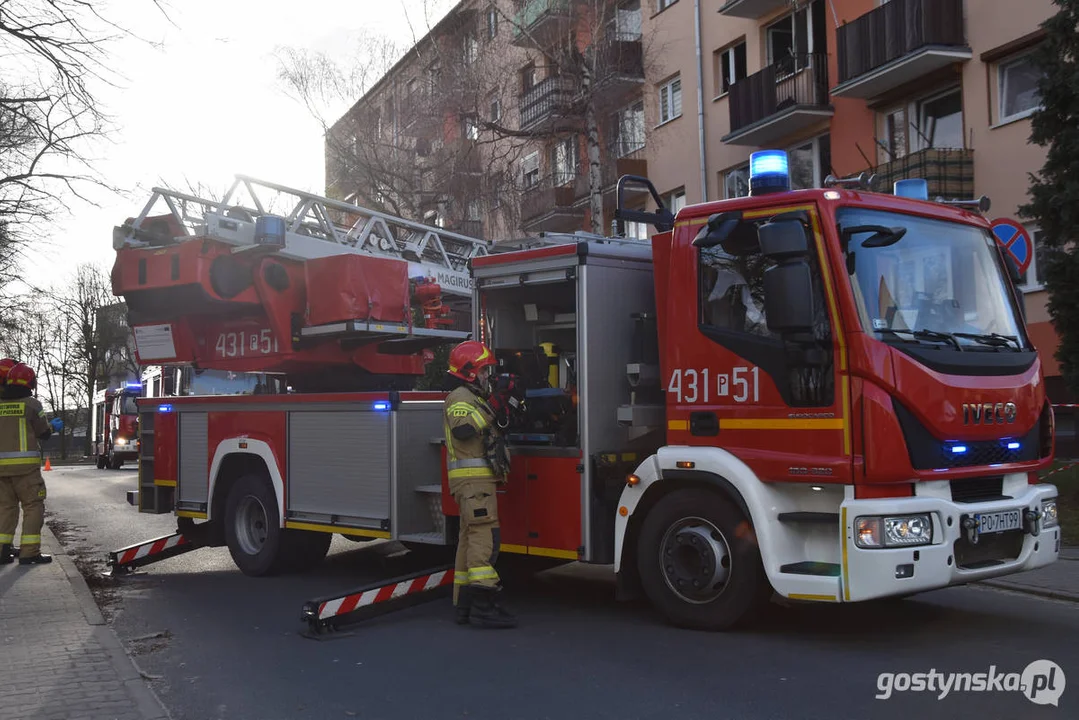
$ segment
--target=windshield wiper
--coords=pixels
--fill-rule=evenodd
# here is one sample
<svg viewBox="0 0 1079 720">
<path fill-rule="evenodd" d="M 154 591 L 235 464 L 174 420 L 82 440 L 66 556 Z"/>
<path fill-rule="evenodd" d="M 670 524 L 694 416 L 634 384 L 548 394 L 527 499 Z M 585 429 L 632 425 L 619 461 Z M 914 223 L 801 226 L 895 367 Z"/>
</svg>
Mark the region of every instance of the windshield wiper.
<svg viewBox="0 0 1079 720">
<path fill-rule="evenodd" d="M 952 334 L 958 338 L 962 338 L 971 339 L 982 344 L 994 347 L 1008 347 L 1014 343 L 1016 350 L 1022 350 L 1021 344 L 1016 336 L 1008 336 L 995 333 L 987 333 L 983 334 L 958 332 Z"/>
<path fill-rule="evenodd" d="M 889 333 L 897 335 L 903 334 L 907 334 L 918 340 L 926 340 L 943 342 L 951 344 L 959 351 L 964 351 L 956 336 L 950 333 L 934 331 L 926 329 L 916 330 L 885 328 L 883 329 L 875 329 L 875 332 L 882 333 Z"/>
</svg>

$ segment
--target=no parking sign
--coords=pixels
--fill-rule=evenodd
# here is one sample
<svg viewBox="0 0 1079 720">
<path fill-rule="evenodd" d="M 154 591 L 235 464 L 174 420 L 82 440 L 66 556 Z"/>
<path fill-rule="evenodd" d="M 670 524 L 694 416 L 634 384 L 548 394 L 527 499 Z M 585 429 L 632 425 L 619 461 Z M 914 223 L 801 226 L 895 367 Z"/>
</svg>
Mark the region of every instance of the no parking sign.
<svg viewBox="0 0 1079 720">
<path fill-rule="evenodd" d="M 1033 244 L 1029 234 L 1023 226 L 1013 220 L 1005 218 L 999 218 L 991 223 L 992 232 L 1005 252 L 1009 254 L 1018 266 L 1020 274 L 1025 273 L 1029 267 L 1033 254 Z"/>
</svg>

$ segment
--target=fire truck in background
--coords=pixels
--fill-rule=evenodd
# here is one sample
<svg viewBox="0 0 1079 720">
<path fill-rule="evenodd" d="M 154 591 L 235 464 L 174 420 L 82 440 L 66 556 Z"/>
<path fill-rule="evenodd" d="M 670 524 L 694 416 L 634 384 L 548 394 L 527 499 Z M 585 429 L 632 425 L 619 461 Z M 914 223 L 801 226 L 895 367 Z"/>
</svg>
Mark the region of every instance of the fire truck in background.
<svg viewBox="0 0 1079 720">
<path fill-rule="evenodd" d="M 135 400 L 142 395 L 142 384 L 135 382 L 126 382 L 118 387 L 98 390 L 95 394 L 93 407 L 91 435 L 93 439 L 93 455 L 98 469 L 120 469 L 125 462 L 137 460 L 139 455 L 138 411 Z"/>
<path fill-rule="evenodd" d="M 474 334 L 495 350 L 505 384 L 519 386 L 524 410 L 503 417 L 513 459 L 509 482 L 499 492 L 502 552 L 549 561 L 612 565 L 623 596 L 642 591 L 671 622 L 697 628 L 729 628 L 775 593 L 792 600 L 842 603 L 915 593 L 1045 566 L 1059 555 L 1056 490 L 1036 477 L 1053 459 L 1053 422 L 1037 353 L 1026 335 L 1010 266 L 980 213 L 987 201 L 929 201 L 924 180 L 897 184 L 895 195 L 870 192 L 867 177 L 828 180 L 824 189 L 790 191 L 786 153 L 765 151 L 751 156 L 751 197 L 687 206 L 673 217 L 646 178 L 623 177 L 618 183 L 618 221 L 647 222 L 659 230 L 650 243 L 584 236 L 499 247 L 278 186 L 299 199 L 284 221 L 252 206 L 202 201 L 202 216 L 188 223 L 167 191 L 172 214 L 156 219 L 167 231 L 148 231 L 150 207 L 115 233 L 114 293 L 125 298 L 142 360 L 286 373 L 298 393 L 140 400 L 143 446 L 138 491 L 130 498 L 144 512 L 177 514 L 178 533 L 112 553 L 113 567 L 137 566 L 205 545 L 225 545 L 244 574 L 261 575 L 309 566 L 326 555 L 331 533 L 398 540 L 410 547 L 454 545 L 457 511 L 446 486 L 441 393 L 409 390 L 435 347 Z M 434 324 L 419 305 L 442 301 L 409 271 L 422 262 L 441 264 L 457 313 L 471 313 L 471 324 Z M 321 623 L 366 602 L 367 592 L 314 604 L 304 612 Z M 629 193 L 644 192 L 656 202 L 656 212 L 625 210 Z M 442 584 L 444 577 L 413 580 L 402 592 Z"/>
</svg>

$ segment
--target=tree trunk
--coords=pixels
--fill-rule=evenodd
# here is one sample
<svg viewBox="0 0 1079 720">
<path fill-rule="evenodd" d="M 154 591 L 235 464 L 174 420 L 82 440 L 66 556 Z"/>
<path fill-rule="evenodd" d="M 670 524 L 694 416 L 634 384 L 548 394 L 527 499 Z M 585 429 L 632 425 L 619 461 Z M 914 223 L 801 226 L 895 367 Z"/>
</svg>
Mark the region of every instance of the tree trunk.
<svg viewBox="0 0 1079 720">
<path fill-rule="evenodd" d="M 594 99 L 591 93 L 592 79 L 590 69 L 586 68 L 584 74 L 585 114 L 591 220 L 591 229 L 594 234 L 604 235 L 604 218 L 602 189 L 601 156 L 599 138 L 599 132 Z"/>
</svg>

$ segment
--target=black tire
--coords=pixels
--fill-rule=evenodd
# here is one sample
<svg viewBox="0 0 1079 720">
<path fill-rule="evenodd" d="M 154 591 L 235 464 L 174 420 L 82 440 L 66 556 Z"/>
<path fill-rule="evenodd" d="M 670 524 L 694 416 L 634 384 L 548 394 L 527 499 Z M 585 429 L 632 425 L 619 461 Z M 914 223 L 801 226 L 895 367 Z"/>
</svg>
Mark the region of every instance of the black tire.
<svg viewBox="0 0 1079 720">
<path fill-rule="evenodd" d="M 638 567 L 643 587 L 652 604 L 674 625 L 695 629 L 725 630 L 750 620 L 772 594 L 749 521 L 736 506 L 716 492 L 703 489 L 684 489 L 675 491 L 662 498 L 645 517 L 638 536 Z"/>
<path fill-rule="evenodd" d="M 123 464 L 123 461 L 111 455 L 110 455 L 108 459 L 108 467 L 113 470 L 120 470 Z"/>
<path fill-rule="evenodd" d="M 107 465 L 107 458 L 103 455 L 98 455 L 96 459 L 96 465 L 97 469 L 102 470 L 106 469 Z"/>
<path fill-rule="evenodd" d="M 272 486 L 266 478 L 257 474 L 249 474 L 239 479 L 233 486 L 226 500 L 225 525 L 226 544 L 237 567 L 246 575 L 256 577 L 273 575 L 280 572 L 287 560 L 287 553 L 283 543 L 285 535 L 280 525 L 280 516 Z"/>
<path fill-rule="evenodd" d="M 331 533 L 299 530 L 285 530 L 283 541 L 284 552 L 286 558 L 283 569 L 291 572 L 304 573 L 314 568 L 324 559 L 328 552 L 332 538 Z"/>
</svg>

